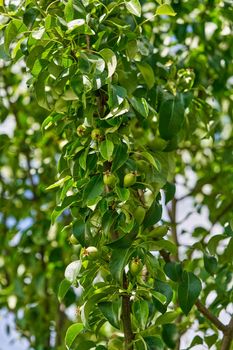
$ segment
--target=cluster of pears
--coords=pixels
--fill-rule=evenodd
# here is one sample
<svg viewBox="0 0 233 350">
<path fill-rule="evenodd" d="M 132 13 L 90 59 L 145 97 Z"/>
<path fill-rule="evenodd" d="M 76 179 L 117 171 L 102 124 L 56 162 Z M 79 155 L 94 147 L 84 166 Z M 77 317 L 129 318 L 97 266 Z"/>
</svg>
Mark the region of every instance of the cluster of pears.
<svg viewBox="0 0 233 350">
<path fill-rule="evenodd" d="M 118 180 L 116 176 L 112 173 L 108 171 L 104 173 L 104 175 L 103 180 L 104 184 L 110 187 L 114 187 L 116 184 Z M 132 172 L 125 174 L 123 181 L 123 184 L 125 188 L 133 186 L 136 182 L 136 174 Z"/>
<path fill-rule="evenodd" d="M 90 133 L 90 134 L 92 140 L 95 141 L 99 142 L 103 140 L 104 138 L 104 133 L 101 129 L 97 128 L 92 129 L 91 134 L 90 131 L 90 129 L 83 124 L 82 124 L 77 127 L 76 132 L 79 137 L 83 137 L 86 136 Z"/>
</svg>

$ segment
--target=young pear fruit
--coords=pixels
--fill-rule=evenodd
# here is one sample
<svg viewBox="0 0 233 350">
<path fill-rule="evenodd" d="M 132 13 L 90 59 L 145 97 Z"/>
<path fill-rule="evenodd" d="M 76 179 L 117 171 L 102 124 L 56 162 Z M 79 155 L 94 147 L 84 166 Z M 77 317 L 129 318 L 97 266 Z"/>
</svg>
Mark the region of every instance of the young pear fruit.
<svg viewBox="0 0 233 350">
<path fill-rule="evenodd" d="M 137 276 L 141 271 L 143 267 L 143 263 L 141 262 L 141 258 L 140 260 L 138 257 L 133 259 L 130 262 L 129 266 L 129 270 L 132 276 Z"/>
<path fill-rule="evenodd" d="M 142 206 L 138 206 L 134 212 L 134 216 L 136 221 L 139 225 L 141 225 L 144 219 L 146 212 L 146 211 Z"/>
<path fill-rule="evenodd" d="M 104 184 L 110 187 L 114 187 L 117 181 L 117 179 L 115 175 L 109 172 L 108 172 L 104 174 L 103 180 Z"/>
<path fill-rule="evenodd" d="M 130 187 L 135 184 L 136 180 L 136 175 L 132 173 L 129 173 L 125 175 L 124 178 L 124 187 Z"/>
<path fill-rule="evenodd" d="M 103 134 L 101 130 L 96 128 L 92 130 L 91 135 L 92 140 L 97 141 L 101 141 L 103 138 Z"/>
<path fill-rule="evenodd" d="M 83 255 L 87 257 L 89 258 L 87 259 L 94 260 L 98 255 L 98 250 L 97 248 L 93 246 L 90 246 L 86 248 L 85 247 Z"/>
</svg>

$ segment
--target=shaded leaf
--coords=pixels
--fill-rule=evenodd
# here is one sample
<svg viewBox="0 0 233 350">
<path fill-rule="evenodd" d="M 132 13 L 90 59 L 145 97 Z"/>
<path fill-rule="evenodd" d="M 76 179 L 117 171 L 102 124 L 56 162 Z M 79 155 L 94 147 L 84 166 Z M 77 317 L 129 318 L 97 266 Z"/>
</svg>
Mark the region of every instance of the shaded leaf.
<svg viewBox="0 0 233 350">
<path fill-rule="evenodd" d="M 106 301 L 98 303 L 98 306 L 103 314 L 112 326 L 116 327 L 114 328 L 119 328 L 118 311 L 119 306 L 117 302 L 117 304 L 115 308 L 114 307 L 115 304 L 112 302 L 108 302 Z"/>
<path fill-rule="evenodd" d="M 205 254 L 204 257 L 204 266 L 207 272 L 212 275 L 216 273 L 218 269 L 218 264 L 217 259 L 213 256 L 209 256 Z"/>
<path fill-rule="evenodd" d="M 75 237 L 82 246 L 85 246 L 85 224 L 84 220 L 80 219 L 79 219 L 73 222 L 73 233 Z"/>
<path fill-rule="evenodd" d="M 6 53 L 8 53 L 11 42 L 17 38 L 18 34 L 19 34 L 27 30 L 27 28 L 23 22 L 21 20 L 17 19 L 12 19 L 7 26 L 4 33 L 4 41 L 5 49 Z"/>
<path fill-rule="evenodd" d="M 161 219 L 162 213 L 162 206 L 155 200 L 150 207 L 147 212 L 144 219 L 143 224 L 144 228 L 150 227 L 151 226 L 155 224 Z"/>
<path fill-rule="evenodd" d="M 133 303 L 132 308 L 132 310 L 135 318 L 138 324 L 140 329 L 145 329 L 147 322 L 147 321 L 149 314 L 149 309 L 148 302 L 145 300 L 137 300 Z"/>
<path fill-rule="evenodd" d="M 145 62 L 144 63 L 140 62 L 142 63 L 137 63 L 137 67 L 138 67 L 149 89 L 150 89 L 154 86 L 155 82 L 155 78 L 153 69 L 152 68 L 149 64 Z"/>
<path fill-rule="evenodd" d="M 61 302 L 65 296 L 69 289 L 72 283 L 66 279 L 63 279 L 61 283 L 60 284 L 58 292 L 58 296 L 59 302 Z"/>
<path fill-rule="evenodd" d="M 174 262 L 169 262 L 165 264 L 164 269 L 165 272 L 168 277 L 172 280 L 176 282 L 180 281 L 182 276 L 182 265 L 180 263 Z"/>
<path fill-rule="evenodd" d="M 118 169 L 125 163 L 128 158 L 128 152 L 127 154 L 128 149 L 127 145 L 123 142 L 122 144 L 118 145 L 114 148 L 113 160 L 112 165 L 112 169 L 111 167 L 112 172 L 116 171 Z"/>
<path fill-rule="evenodd" d="M 129 249 L 115 249 L 117 250 L 113 250 L 110 261 L 109 266 L 110 271 L 113 277 L 116 281 L 121 283 L 122 281 L 122 276 L 124 268 L 127 264 L 130 254 L 130 253 Z"/>
<path fill-rule="evenodd" d="M 165 140 L 169 140 L 176 136 L 177 134 L 180 130 L 182 126 L 184 119 L 184 107 L 180 100 L 176 97 L 174 97 L 174 98 L 166 100 L 162 103 L 159 112 L 159 130 L 161 137 L 165 139 Z"/>
<path fill-rule="evenodd" d="M 149 112 L 149 108 L 147 102 L 144 98 L 138 98 L 133 96 L 130 100 L 130 102 L 135 110 L 144 117 L 147 118 Z"/>
<path fill-rule="evenodd" d="M 96 175 L 91 178 L 89 182 L 86 186 L 84 190 L 83 196 L 83 200 L 88 204 L 88 202 L 93 202 L 100 196 L 103 191 L 104 187 L 102 175 Z"/>
<path fill-rule="evenodd" d="M 187 315 L 193 306 L 200 293 L 202 289 L 201 281 L 191 272 L 184 271 L 182 275 L 182 281 L 179 286 L 178 289 L 178 300 L 181 308 L 186 315 Z"/>
<path fill-rule="evenodd" d="M 113 142 L 107 139 L 102 142 L 101 143 L 100 148 L 100 152 L 103 158 L 109 161 L 110 161 L 114 150 L 114 146 Z"/>
</svg>

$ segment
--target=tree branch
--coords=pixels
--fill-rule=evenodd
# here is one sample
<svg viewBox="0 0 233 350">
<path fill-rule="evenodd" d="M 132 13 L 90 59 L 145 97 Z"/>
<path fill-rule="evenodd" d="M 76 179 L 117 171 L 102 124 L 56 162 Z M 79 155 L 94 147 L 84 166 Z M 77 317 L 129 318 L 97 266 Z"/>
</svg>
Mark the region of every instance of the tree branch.
<svg viewBox="0 0 233 350">
<path fill-rule="evenodd" d="M 122 297 L 122 314 L 121 316 L 123 324 L 123 328 L 125 340 L 125 350 L 133 350 L 133 343 L 134 335 L 132 329 L 131 320 L 130 313 L 131 315 L 130 296 L 126 294 L 125 293 Z M 127 277 L 125 273 L 123 273 L 123 288 L 126 289 L 128 288 L 128 284 Z"/>
<path fill-rule="evenodd" d="M 178 259 L 179 261 L 179 251 L 178 253 L 179 244 L 177 232 L 176 211 L 177 213 L 177 201 L 175 197 L 172 201 L 172 205 L 170 210 L 168 210 L 168 212 L 170 219 L 171 225 L 171 229 L 172 237 L 174 242 L 177 247 L 177 253 L 175 257 L 177 261 Z"/>
<path fill-rule="evenodd" d="M 212 225 L 212 227 L 220 220 L 218 219 L 222 219 L 220 218 L 227 213 L 227 212 L 233 208 L 233 201 L 230 202 L 219 212 L 214 221 Z"/>
<path fill-rule="evenodd" d="M 223 340 L 221 346 L 221 350 L 230 350 L 233 338 L 233 315 L 228 325 L 227 327 L 226 325 L 226 331 L 225 329 Z"/>
<path fill-rule="evenodd" d="M 220 330 L 224 333 L 225 332 L 227 331 L 227 326 L 225 325 L 213 314 L 198 300 L 197 300 L 195 304 L 198 310 L 213 324 Z"/>
</svg>

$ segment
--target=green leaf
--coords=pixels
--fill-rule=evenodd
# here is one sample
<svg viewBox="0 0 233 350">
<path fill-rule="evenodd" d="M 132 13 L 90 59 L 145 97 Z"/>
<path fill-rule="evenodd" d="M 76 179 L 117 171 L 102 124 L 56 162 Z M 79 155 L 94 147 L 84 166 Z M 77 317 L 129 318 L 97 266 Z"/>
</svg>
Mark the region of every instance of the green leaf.
<svg viewBox="0 0 233 350">
<path fill-rule="evenodd" d="M 145 216 L 143 223 L 144 228 L 150 227 L 151 226 L 155 224 L 161 219 L 162 213 L 162 207 L 155 199 L 154 201 L 148 210 Z"/>
<path fill-rule="evenodd" d="M 147 118 L 149 112 L 149 108 L 146 100 L 143 98 L 132 97 L 130 100 L 130 102 L 135 110 L 145 118 Z"/>
<path fill-rule="evenodd" d="M 72 284 L 71 282 L 66 279 L 63 279 L 61 283 L 60 284 L 58 292 L 58 297 L 60 303 L 64 298 L 69 289 Z"/>
<path fill-rule="evenodd" d="M 76 323 L 72 325 L 68 328 L 68 329 L 65 336 L 65 342 L 67 349 L 70 349 L 73 343 L 78 335 L 83 329 L 84 327 L 82 323 Z"/>
<path fill-rule="evenodd" d="M 140 153 L 141 156 L 148 160 L 151 165 L 157 170 L 158 170 L 159 172 L 160 168 L 158 164 L 160 163 L 156 163 L 156 162 L 153 156 L 148 152 L 143 151 L 143 152 Z"/>
<path fill-rule="evenodd" d="M 156 319 L 155 324 L 157 325 L 161 325 L 173 322 L 179 315 L 179 312 L 175 311 L 171 311 L 167 312 L 162 315 L 161 315 Z"/>
<path fill-rule="evenodd" d="M 123 103 L 122 103 L 118 106 L 112 109 L 104 118 L 104 119 L 108 119 L 113 117 L 117 118 L 116 117 L 123 115 L 129 111 L 129 104 L 127 100 L 124 100 Z"/>
<path fill-rule="evenodd" d="M 137 63 L 137 66 L 141 73 L 149 89 L 150 89 L 154 86 L 155 82 L 155 78 L 153 69 L 152 68 L 148 63 L 144 62 L 145 63 Z"/>
<path fill-rule="evenodd" d="M 129 232 L 124 235 L 121 237 L 111 242 L 106 244 L 106 245 L 112 249 L 124 249 L 129 248 L 132 244 L 137 234 L 136 229 L 135 232 Z"/>
<path fill-rule="evenodd" d="M 165 343 L 169 348 L 174 349 L 176 346 L 179 336 L 179 335 L 176 324 L 167 323 L 169 324 L 163 324 L 162 336 Z"/>
<path fill-rule="evenodd" d="M 15 40 L 20 33 L 27 31 L 27 27 L 25 25 L 22 21 L 23 20 L 16 19 L 14 19 L 10 21 L 5 30 L 4 35 L 4 40 L 5 50 L 7 54 L 9 52 L 9 48 L 12 41 Z"/>
<path fill-rule="evenodd" d="M 72 176 L 68 175 L 63 178 L 54 183 L 48 187 L 47 186 L 46 190 L 50 190 L 55 188 L 57 187 L 61 187 L 59 186 L 64 185 L 64 183 L 68 181 L 71 177 Z"/>
<path fill-rule="evenodd" d="M 175 195 L 176 190 L 176 186 L 172 183 L 167 182 L 163 188 L 165 195 L 165 204 L 169 203 L 174 197 Z"/>
<path fill-rule="evenodd" d="M 38 104 L 45 109 L 49 109 L 48 101 L 47 98 L 47 94 L 45 90 L 46 81 L 48 77 L 48 72 L 46 71 L 41 71 L 39 75 L 35 84 L 35 93 Z M 58 102 L 60 101 L 62 104 L 66 102 L 61 99 L 57 101 Z M 58 112 L 62 112 L 62 111 L 59 107 L 56 111 Z"/>
<path fill-rule="evenodd" d="M 149 314 L 149 309 L 148 302 L 145 300 L 136 300 L 133 304 L 132 308 L 133 314 L 135 318 L 140 329 L 145 329 L 146 327 L 147 321 Z"/>
<path fill-rule="evenodd" d="M 223 255 L 221 257 L 221 261 L 228 263 L 231 263 L 232 261 L 233 244 L 233 237 L 230 238 L 232 239 L 230 239 L 226 248 L 224 251 Z"/>
<path fill-rule="evenodd" d="M 212 346 L 213 345 L 217 342 L 218 338 L 218 336 L 215 332 L 215 334 L 211 334 L 213 335 L 207 336 L 205 337 L 205 341 L 209 348 L 209 350 Z"/>
<path fill-rule="evenodd" d="M 130 250 L 128 249 L 116 249 L 112 251 L 111 260 L 110 258 L 109 268 L 112 275 L 115 280 L 120 283 L 122 282 L 122 277 L 124 268 L 127 264 L 130 254 Z"/>
<path fill-rule="evenodd" d="M 155 299 L 156 299 L 162 304 L 166 304 L 167 301 L 166 296 L 165 296 L 159 292 L 155 291 L 151 291 L 151 293 Z"/>
<path fill-rule="evenodd" d="M 127 146 L 123 141 L 122 144 L 115 146 L 113 156 L 112 169 L 111 167 L 112 172 L 116 171 L 118 169 L 125 163 L 128 158 L 128 152 L 127 154 L 128 148 Z"/>
<path fill-rule="evenodd" d="M 108 104 L 110 108 L 118 107 L 123 103 L 126 96 L 127 96 L 127 92 L 126 89 L 120 86 L 116 85 L 110 85 L 109 88 L 109 95 Z"/>
<path fill-rule="evenodd" d="M 147 350 L 147 345 L 143 338 L 142 339 L 141 335 L 142 334 L 138 335 L 136 340 L 134 340 L 135 350 Z M 140 336 L 140 340 L 139 338 Z"/>
<path fill-rule="evenodd" d="M 176 97 L 174 97 L 174 98 L 166 100 L 162 103 L 159 112 L 159 130 L 161 137 L 165 139 L 165 140 L 169 140 L 176 136 L 177 134 L 180 130 L 183 124 L 184 120 L 184 107 L 180 100 Z"/>
<path fill-rule="evenodd" d="M 160 293 L 161 294 L 165 295 L 167 300 L 165 305 L 159 301 L 160 300 L 154 298 L 153 301 L 153 302 L 155 306 L 161 313 L 165 313 L 167 306 L 171 301 L 173 296 L 173 292 L 172 289 L 169 284 L 165 282 L 158 279 L 155 279 L 155 285 L 154 290 Z"/>
<path fill-rule="evenodd" d="M 51 218 L 52 223 L 54 223 L 57 218 L 61 215 L 63 211 L 69 207 L 74 203 L 77 203 L 77 195 L 73 195 L 66 197 L 62 202 L 62 203 L 55 208 L 52 213 Z"/>
<path fill-rule="evenodd" d="M 82 266 L 82 262 L 79 260 L 77 260 L 72 262 L 66 267 L 65 272 L 65 277 L 70 283 L 74 283 L 77 277 L 78 276 Z"/>
<path fill-rule="evenodd" d="M 195 336 L 192 341 L 190 347 L 187 349 L 192 349 L 192 347 L 194 347 L 196 345 L 203 344 L 203 338 L 199 336 Z"/>
<path fill-rule="evenodd" d="M 217 259 L 213 256 L 209 256 L 205 254 L 204 257 L 204 266 L 207 272 L 212 275 L 216 273 L 218 269 L 218 264 Z"/>
<path fill-rule="evenodd" d="M 103 191 L 104 187 L 102 175 L 97 175 L 92 177 L 87 185 L 84 190 L 83 197 L 83 199 L 88 206 L 89 201 L 90 202 L 94 203 L 95 200 L 100 196 Z"/>
<path fill-rule="evenodd" d="M 99 52 L 99 53 L 103 58 L 107 65 L 108 71 L 108 77 L 111 77 L 114 73 L 116 69 L 117 65 L 117 59 L 115 54 L 111 49 L 107 48 L 104 49 Z"/>
<path fill-rule="evenodd" d="M 118 309 L 119 307 L 118 302 L 116 305 L 116 303 L 104 301 L 105 302 L 102 302 L 98 303 L 98 306 L 105 317 L 109 322 L 112 326 L 119 329 Z"/>
<path fill-rule="evenodd" d="M 160 226 L 156 227 L 147 234 L 147 238 L 148 237 L 153 239 L 156 238 L 156 239 L 164 237 L 167 233 L 168 231 L 168 227 L 165 225 Z"/>
<path fill-rule="evenodd" d="M 159 337 L 155 336 L 148 336 L 144 337 L 144 339 L 147 345 L 147 350 L 164 350 L 164 346 L 162 341 Z"/>
<path fill-rule="evenodd" d="M 178 288 L 178 300 L 181 308 L 183 312 L 187 315 L 193 306 L 199 295 L 202 289 L 201 281 L 191 272 L 184 271 L 182 275 L 182 281 L 180 284 Z"/>
<path fill-rule="evenodd" d="M 131 0 L 129 1 L 125 1 L 125 4 L 128 11 L 132 14 L 138 17 L 141 17 L 141 5 L 139 1 L 140 0 Z"/>
<path fill-rule="evenodd" d="M 73 0 L 68 0 L 68 1 L 65 6 L 64 13 L 66 22 L 69 22 L 73 20 L 74 16 Z"/>
<path fill-rule="evenodd" d="M 209 251 L 211 255 L 215 255 L 216 253 L 216 251 L 220 241 L 226 239 L 226 236 L 221 234 L 222 235 L 216 235 L 214 236 L 208 241 L 207 246 Z"/>
<path fill-rule="evenodd" d="M 75 237 L 79 242 L 82 246 L 85 246 L 85 224 L 84 220 L 80 219 L 73 221 L 73 233 Z"/>
<path fill-rule="evenodd" d="M 97 294 L 95 294 L 89 297 L 89 298 L 84 304 L 81 310 L 81 319 L 85 327 L 85 328 L 89 327 L 89 315 L 95 308 L 96 303 L 107 296 L 106 293 L 102 293 L 100 292 Z"/>
<path fill-rule="evenodd" d="M 174 12 L 173 8 L 168 4 L 163 4 L 159 6 L 158 6 L 156 10 L 156 15 L 163 15 L 172 16 L 176 16 L 176 12 Z"/>
<path fill-rule="evenodd" d="M 120 200 L 120 201 L 124 202 L 122 201 L 127 201 L 129 199 L 130 195 L 130 190 L 126 188 L 124 188 L 116 187 L 115 189 L 116 193 Z"/>
<path fill-rule="evenodd" d="M 176 282 L 180 281 L 182 276 L 182 265 L 180 263 L 174 262 L 169 262 L 165 264 L 164 269 L 165 272 L 168 277 L 172 280 Z"/>
<path fill-rule="evenodd" d="M 24 12 L 23 17 L 23 21 L 26 26 L 32 26 L 36 19 L 39 13 L 39 10 L 38 9 L 34 7 L 31 7 L 29 8 Z"/>
<path fill-rule="evenodd" d="M 96 342 L 95 342 L 89 340 L 83 341 L 83 339 L 81 338 L 78 345 L 77 346 L 76 348 L 75 346 L 75 350 L 84 350 L 97 349 L 96 347 L 95 349 Z M 106 350 L 105 346 L 104 349 L 105 350 Z"/>
<path fill-rule="evenodd" d="M 107 211 L 106 211 L 102 218 L 102 227 L 104 234 L 108 236 L 112 226 L 115 221 L 117 220 L 118 216 L 116 212 L 114 211 L 109 211 L 111 210 Z"/>
<path fill-rule="evenodd" d="M 104 159 L 109 161 L 111 160 L 114 149 L 114 145 L 113 142 L 107 139 L 102 142 L 101 141 L 100 148 L 100 152 L 102 156 Z"/>
</svg>

